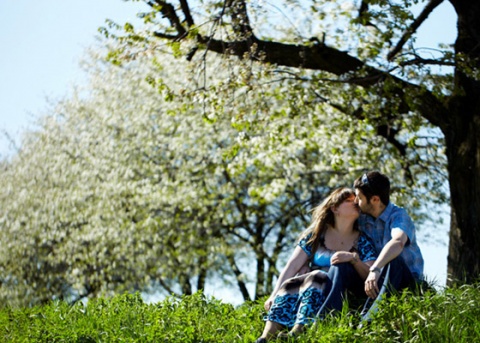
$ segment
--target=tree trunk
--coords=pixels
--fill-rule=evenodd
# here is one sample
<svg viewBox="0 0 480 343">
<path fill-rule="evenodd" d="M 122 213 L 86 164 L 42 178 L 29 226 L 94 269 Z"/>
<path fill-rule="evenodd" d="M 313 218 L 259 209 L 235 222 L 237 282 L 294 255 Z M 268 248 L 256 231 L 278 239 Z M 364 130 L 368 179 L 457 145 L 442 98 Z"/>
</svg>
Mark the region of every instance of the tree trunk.
<svg viewBox="0 0 480 343">
<path fill-rule="evenodd" d="M 477 280 L 480 273 L 480 169 L 480 158 L 479 139 L 472 136 L 474 131 L 480 132 L 480 119 L 478 114 L 475 118 L 476 123 L 471 126 L 476 128 L 469 129 L 469 133 L 459 131 L 455 136 L 448 139 L 447 148 L 449 163 L 449 181 L 451 192 L 451 200 L 452 204 L 448 264 L 448 273 L 451 278 L 449 285 L 457 283 L 471 283 Z M 476 133 L 479 138 L 480 134 Z"/>
<path fill-rule="evenodd" d="M 265 262 L 266 258 L 263 253 L 259 253 L 257 252 L 256 256 L 257 270 L 257 280 L 256 284 L 255 297 L 254 299 L 256 300 L 268 294 L 265 291 L 266 287 L 265 272 Z"/>
<path fill-rule="evenodd" d="M 183 296 L 184 295 L 191 295 L 193 294 L 192 287 L 190 280 L 190 275 L 188 274 L 183 274 L 183 273 L 179 276 L 179 280 L 181 287 Z"/>
<path fill-rule="evenodd" d="M 236 263 L 234 255 L 228 254 L 227 258 L 236 278 L 237 284 L 240 291 L 243 297 L 244 301 L 250 301 L 251 299 L 246 284 L 243 280 L 242 273 L 238 267 Z"/>
<path fill-rule="evenodd" d="M 480 274 L 480 82 L 474 79 L 472 74 L 457 66 L 455 74 L 455 90 L 448 105 L 450 112 L 449 120 L 446 126 L 442 128 L 446 141 L 452 209 L 448 263 L 448 272 L 452 278 L 448 284 L 475 282 Z M 467 62 L 472 70 L 480 70 L 480 16 L 480 3 L 475 1 L 459 0 L 451 0 L 458 15 L 458 35 L 455 45 L 457 56 L 465 56 Z"/>
<path fill-rule="evenodd" d="M 205 262 L 206 258 L 202 257 L 201 256 L 199 263 L 201 265 L 197 281 L 197 291 L 206 289 L 205 288 L 205 286 L 207 275 L 207 269 L 203 267 L 203 265 Z"/>
<path fill-rule="evenodd" d="M 265 263 L 268 258 L 264 250 L 263 246 L 265 238 L 265 218 L 263 214 L 266 213 L 266 206 L 263 204 L 257 208 L 257 211 L 262 215 L 258 215 L 257 221 L 255 225 L 255 229 L 254 240 L 255 244 L 254 248 L 256 259 L 257 269 L 256 273 L 257 279 L 254 300 L 257 300 L 263 296 L 267 295 L 266 290 L 266 276 Z"/>
</svg>

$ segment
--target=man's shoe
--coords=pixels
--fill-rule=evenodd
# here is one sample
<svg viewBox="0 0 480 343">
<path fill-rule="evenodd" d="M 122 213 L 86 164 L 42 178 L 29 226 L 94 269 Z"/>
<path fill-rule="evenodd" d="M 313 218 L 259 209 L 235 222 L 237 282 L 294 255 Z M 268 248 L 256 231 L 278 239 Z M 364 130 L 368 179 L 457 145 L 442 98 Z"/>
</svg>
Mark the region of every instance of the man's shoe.
<svg viewBox="0 0 480 343">
<path fill-rule="evenodd" d="M 259 338 L 254 342 L 257 343 L 267 343 L 267 340 L 264 338 L 261 337 Z"/>
</svg>

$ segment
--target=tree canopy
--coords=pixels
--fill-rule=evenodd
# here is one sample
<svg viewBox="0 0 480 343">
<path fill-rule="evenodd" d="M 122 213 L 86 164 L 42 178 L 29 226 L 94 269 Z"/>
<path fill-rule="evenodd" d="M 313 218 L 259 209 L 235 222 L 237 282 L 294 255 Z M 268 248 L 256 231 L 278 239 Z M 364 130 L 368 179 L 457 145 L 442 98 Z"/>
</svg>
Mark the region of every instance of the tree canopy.
<svg viewBox="0 0 480 343">
<path fill-rule="evenodd" d="M 90 83 L 53 107 L 40 123 L 37 131 L 27 133 L 17 155 L 2 164 L 0 183 L 1 218 L 0 293 L 2 303 L 26 305 L 58 298 L 70 301 L 125 291 L 159 289 L 166 294 L 190 294 L 211 282 L 232 283 L 246 301 L 270 293 L 281 257 L 290 252 L 298 233 L 309 225 L 309 210 L 334 188 L 350 184 L 366 165 L 392 172 L 396 186 L 395 200 L 414 209 L 419 207 L 423 192 L 405 187 L 404 175 L 393 173 L 401 168 L 402 156 L 388 146 L 368 122 L 359 124 L 327 103 L 307 85 L 314 76 L 308 73 L 291 78 L 286 70 L 234 58 L 221 59 L 214 56 L 194 58 L 190 62 L 172 55 L 171 50 L 153 49 L 128 56 L 119 41 L 104 40 L 109 47 L 92 53 L 87 66 Z M 443 155 L 434 153 L 417 172 L 434 165 Z M 343 101 L 336 90 L 330 90 L 329 97 Z M 440 200 L 445 196 L 442 192 L 430 189 Z M 129 44 L 130 49 L 140 49 L 145 46 Z M 104 55 L 117 63 L 105 63 Z"/>
<path fill-rule="evenodd" d="M 199 54 L 205 56 L 211 52 L 288 69 L 288 74 L 300 80 L 307 81 L 308 87 L 317 92 L 321 99 L 360 124 L 368 124 L 403 157 L 401 167 L 410 187 L 423 187 L 422 183 L 438 180 L 435 176 L 441 174 L 443 163 L 427 172 L 425 178 L 415 172 L 425 155 L 441 146 L 444 150 L 448 174 L 441 176 L 448 179 L 452 212 L 451 216 L 448 270 L 455 282 L 473 282 L 480 273 L 480 199 L 479 178 L 480 160 L 478 132 L 480 128 L 480 90 L 478 74 L 480 57 L 480 30 L 477 19 L 480 12 L 480 3 L 463 0 L 449 0 L 457 17 L 457 37 L 455 42 L 447 42 L 437 47 L 423 47 L 416 44 L 417 32 L 444 0 L 395 0 L 329 1 L 287 0 L 274 3 L 262 1 L 228 0 L 180 1 L 148 0 L 151 10 L 141 14 L 147 25 L 147 29 L 137 30 L 130 24 L 125 25 L 123 34 L 114 34 L 114 24 L 103 30 L 106 35 L 114 35 L 125 44 L 123 52 L 129 51 L 132 42 L 153 48 L 167 44 L 188 60 Z M 421 140 L 404 132 L 420 132 L 417 126 L 434 127 L 443 139 Z M 418 154 L 415 144 L 423 146 Z"/>
</svg>

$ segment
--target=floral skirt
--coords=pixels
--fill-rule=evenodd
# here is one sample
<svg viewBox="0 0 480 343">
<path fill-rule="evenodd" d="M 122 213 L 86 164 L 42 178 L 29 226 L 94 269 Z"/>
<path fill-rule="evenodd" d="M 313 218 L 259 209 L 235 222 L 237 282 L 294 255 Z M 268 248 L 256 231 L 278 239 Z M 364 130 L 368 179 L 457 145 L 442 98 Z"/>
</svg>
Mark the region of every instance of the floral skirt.
<svg viewBox="0 0 480 343">
<path fill-rule="evenodd" d="M 290 328 L 297 324 L 307 325 L 313 322 L 319 310 L 325 301 L 328 290 L 331 286 L 331 282 L 326 273 L 320 270 L 316 270 L 309 273 L 292 278 L 285 281 L 278 292 L 270 309 L 265 319 L 270 321 L 275 322 Z"/>
</svg>

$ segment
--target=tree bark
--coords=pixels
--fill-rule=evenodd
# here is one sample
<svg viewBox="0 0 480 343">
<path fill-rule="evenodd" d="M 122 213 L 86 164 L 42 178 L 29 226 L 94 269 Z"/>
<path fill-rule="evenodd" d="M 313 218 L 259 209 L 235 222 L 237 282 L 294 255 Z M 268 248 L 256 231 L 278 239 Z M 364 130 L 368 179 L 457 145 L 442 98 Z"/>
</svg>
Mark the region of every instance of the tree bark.
<svg viewBox="0 0 480 343">
<path fill-rule="evenodd" d="M 443 131 L 446 141 L 452 209 L 448 263 L 448 272 L 451 277 L 448 284 L 463 283 L 471 283 L 477 281 L 480 274 L 480 82 L 457 66 L 455 73 L 455 90 L 449 102 L 450 117 L 447 125 Z M 455 46 L 457 56 L 464 56 L 466 62 L 475 70 L 480 70 L 480 48 L 480 3 L 473 1 L 452 1 L 458 16 L 458 34 Z"/>
</svg>

